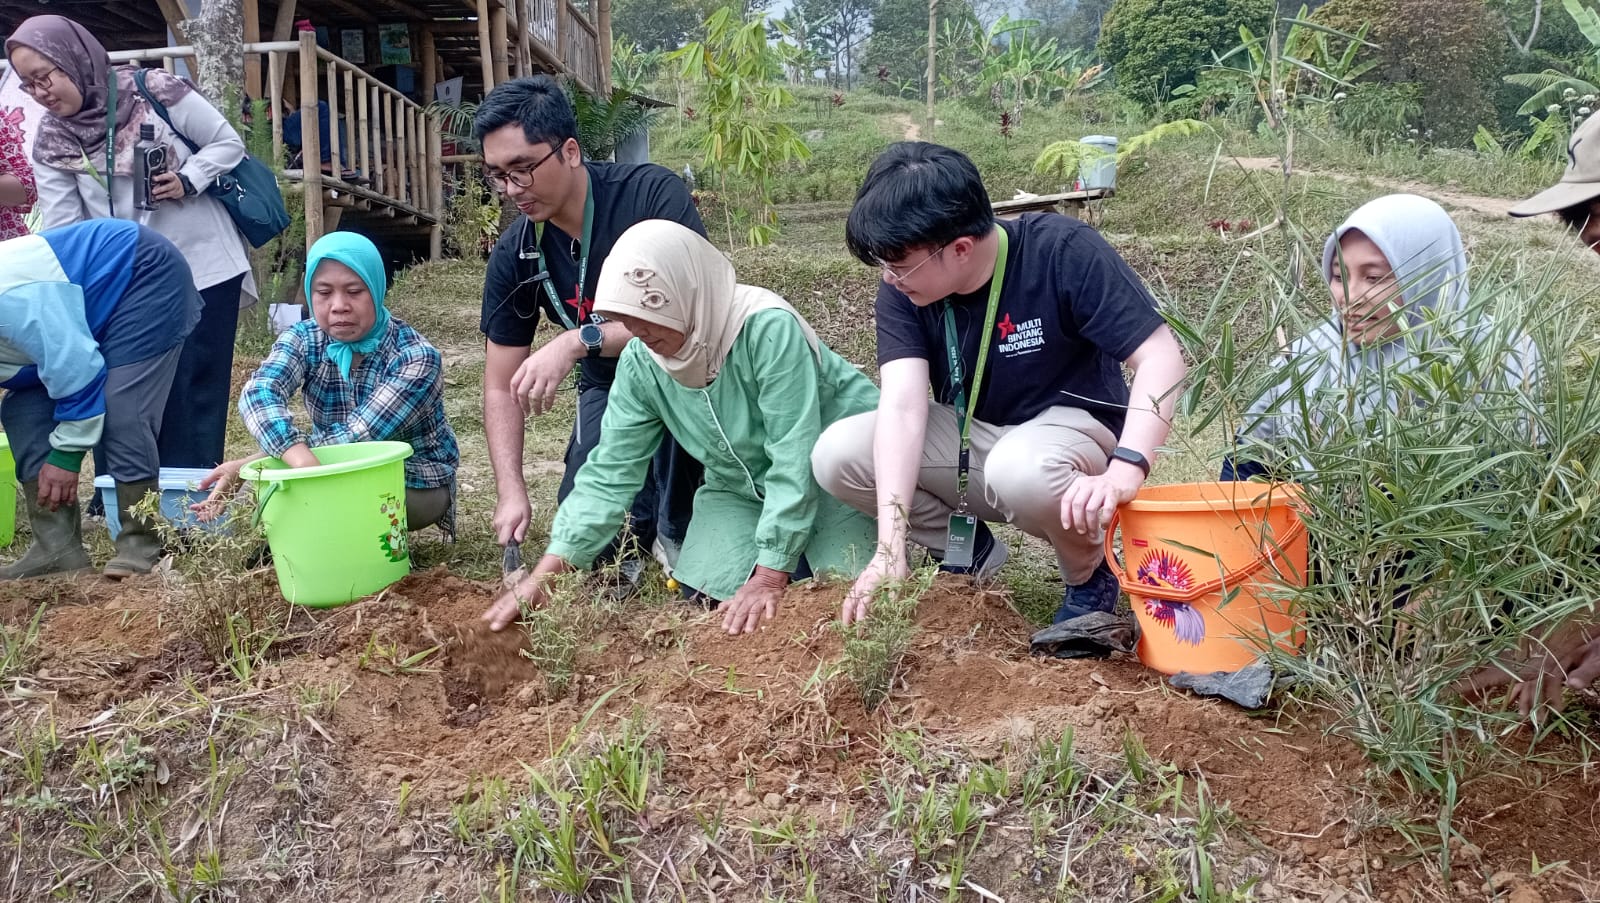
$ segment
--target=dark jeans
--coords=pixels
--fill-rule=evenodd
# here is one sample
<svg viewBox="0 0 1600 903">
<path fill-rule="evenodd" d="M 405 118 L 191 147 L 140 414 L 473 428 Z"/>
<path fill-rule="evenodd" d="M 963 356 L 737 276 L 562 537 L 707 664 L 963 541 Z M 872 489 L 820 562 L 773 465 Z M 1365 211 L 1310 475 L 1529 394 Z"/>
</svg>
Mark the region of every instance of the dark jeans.
<svg viewBox="0 0 1600 903">
<path fill-rule="evenodd" d="M 658 535 L 680 546 L 686 534 L 692 512 L 693 498 L 703 479 L 703 467 L 667 434 L 651 462 L 650 470 L 629 511 L 633 534 L 643 551 L 647 553 Z M 565 470 L 558 492 L 558 502 L 565 500 L 571 490 L 578 471 L 600 439 L 601 424 L 609 394 L 609 387 L 580 386 L 577 416 L 564 458 Z M 614 539 L 596 561 L 609 561 L 616 557 L 617 543 Z"/>
<path fill-rule="evenodd" d="M 185 343 L 167 401 L 158 442 L 161 466 L 184 468 L 213 468 L 224 459 L 226 426 L 233 403 L 231 381 L 241 288 L 244 274 L 200 291 L 203 308 L 199 322 Z"/>
</svg>

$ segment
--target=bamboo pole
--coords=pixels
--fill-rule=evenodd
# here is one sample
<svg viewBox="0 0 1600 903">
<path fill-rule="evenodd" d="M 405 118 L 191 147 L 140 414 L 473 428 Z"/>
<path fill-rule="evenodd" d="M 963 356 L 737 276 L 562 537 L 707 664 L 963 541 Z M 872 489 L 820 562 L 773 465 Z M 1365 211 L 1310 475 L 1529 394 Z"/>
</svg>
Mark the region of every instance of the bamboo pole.
<svg viewBox="0 0 1600 903">
<path fill-rule="evenodd" d="M 343 69 L 344 79 L 343 106 L 344 114 L 344 144 L 347 158 L 356 158 L 347 165 L 346 160 L 335 158 L 340 170 L 347 168 L 359 170 L 365 172 L 357 155 L 358 147 L 358 124 L 355 98 L 357 74 L 354 66 Z"/>
<path fill-rule="evenodd" d="M 376 84 L 371 84 L 367 90 L 371 100 L 371 120 L 372 162 L 375 174 L 374 188 L 380 193 L 386 193 L 388 186 L 388 175 L 386 171 L 384 156 L 384 135 L 382 125 L 383 120 L 384 96 Z"/>
<path fill-rule="evenodd" d="M 409 173 L 408 131 L 406 127 L 408 112 L 404 104 L 391 98 L 391 102 L 395 107 L 396 130 L 395 134 L 397 174 L 396 188 L 393 197 L 402 201 L 406 200 L 410 182 Z"/>
<path fill-rule="evenodd" d="M 273 33 L 273 41 L 280 42 L 290 40 L 297 6 L 296 0 L 279 0 Z"/>
<path fill-rule="evenodd" d="M 531 39 L 532 25 L 532 6 L 533 0 L 516 0 L 518 7 L 517 25 L 518 33 L 517 48 L 518 46 L 517 65 L 519 78 L 532 75 Z"/>
<path fill-rule="evenodd" d="M 330 61 L 326 66 L 328 119 L 329 125 L 329 146 L 328 150 L 330 158 L 329 167 L 336 179 L 342 174 L 339 164 L 341 145 L 341 138 L 339 126 L 340 105 L 339 107 L 338 65 Z M 317 159 L 317 166 L 321 167 L 320 155 Z M 316 125 L 320 133 L 320 120 Z"/>
<path fill-rule="evenodd" d="M 320 165 L 320 139 L 318 123 L 318 108 L 317 49 L 315 32 L 301 32 L 299 53 L 301 93 L 300 98 L 302 146 L 304 205 L 307 250 L 323 235 L 322 176 Z"/>
<path fill-rule="evenodd" d="M 257 54 L 245 54 L 244 64 L 245 94 L 254 101 L 263 97 L 261 62 Z M 244 19 L 243 28 L 243 39 L 245 43 L 258 43 L 261 39 L 259 0 L 242 0 L 242 10 Z"/>
<path fill-rule="evenodd" d="M 936 68 L 937 0 L 928 0 L 929 18 L 927 50 L 926 124 L 921 140 L 934 141 L 935 111 L 934 104 L 935 92 Z"/>
<path fill-rule="evenodd" d="M 493 64 L 496 84 L 509 80 L 508 48 L 509 48 L 507 13 L 503 5 L 492 8 L 490 21 Z"/>
<path fill-rule="evenodd" d="M 428 26 L 421 29 L 419 40 L 419 56 L 421 75 L 421 98 L 423 105 L 435 101 L 437 75 L 437 55 L 435 35 L 432 27 Z"/>
<path fill-rule="evenodd" d="M 483 83 L 483 90 L 486 95 L 495 86 L 495 71 L 491 32 L 489 0 L 477 0 L 481 71 Z"/>
<path fill-rule="evenodd" d="M 383 114 L 380 134 L 383 145 L 384 166 L 387 174 L 385 193 L 391 196 L 399 196 L 399 176 L 395 164 L 395 115 L 393 97 L 386 92 L 382 92 L 380 98 Z"/>
<path fill-rule="evenodd" d="M 555 25 L 554 38 L 555 46 L 551 49 L 556 57 L 557 69 L 569 72 L 576 72 L 570 64 L 570 45 L 567 34 L 570 19 L 569 15 L 568 0 L 552 0 L 555 7 Z"/>
<path fill-rule="evenodd" d="M 369 121 L 369 100 L 370 90 L 363 84 L 358 92 L 358 110 L 357 119 L 359 131 L 359 168 L 372 182 L 375 187 L 381 191 L 381 182 L 372 164 L 372 136 Z"/>
<path fill-rule="evenodd" d="M 429 171 L 431 175 L 427 208 L 434 214 L 434 222 L 429 229 L 429 252 L 431 261 L 442 259 L 443 247 L 443 222 L 445 214 L 442 185 L 442 138 L 439 128 L 429 128 Z"/>
<path fill-rule="evenodd" d="M 612 89 L 612 78 L 611 80 L 613 43 L 610 0 L 596 0 L 596 20 L 599 63 L 597 78 L 598 88 L 602 96 L 609 96 Z"/>
<path fill-rule="evenodd" d="M 283 131 L 283 82 L 284 54 L 279 51 L 270 51 L 268 55 L 269 70 L 268 81 L 269 108 L 267 112 L 271 124 L 274 167 L 281 166 L 284 160 Z"/>
</svg>

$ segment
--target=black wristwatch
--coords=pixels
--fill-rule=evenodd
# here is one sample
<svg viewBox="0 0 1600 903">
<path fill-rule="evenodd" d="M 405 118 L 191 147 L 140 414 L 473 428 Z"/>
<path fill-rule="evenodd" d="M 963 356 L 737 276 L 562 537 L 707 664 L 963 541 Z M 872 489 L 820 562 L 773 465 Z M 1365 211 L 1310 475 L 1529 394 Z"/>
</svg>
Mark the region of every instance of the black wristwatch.
<svg viewBox="0 0 1600 903">
<path fill-rule="evenodd" d="M 587 350 L 587 358 L 593 358 L 601 357 L 604 337 L 600 325 L 592 323 L 586 323 L 579 327 L 579 339 Z"/>
<path fill-rule="evenodd" d="M 183 188 L 185 197 L 193 197 L 198 193 L 190 180 L 183 174 L 179 173 L 178 177 Z"/>
<path fill-rule="evenodd" d="M 1111 460 L 1129 463 L 1139 468 L 1147 478 L 1150 474 L 1151 466 L 1147 458 L 1139 452 L 1129 448 L 1117 446 L 1110 455 Z"/>
</svg>

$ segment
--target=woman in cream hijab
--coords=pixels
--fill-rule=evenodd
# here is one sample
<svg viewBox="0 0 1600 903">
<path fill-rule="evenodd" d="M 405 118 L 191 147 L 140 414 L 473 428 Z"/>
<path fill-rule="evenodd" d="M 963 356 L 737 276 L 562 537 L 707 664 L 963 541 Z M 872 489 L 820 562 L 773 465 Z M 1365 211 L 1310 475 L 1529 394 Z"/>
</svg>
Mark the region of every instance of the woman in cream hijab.
<svg viewBox="0 0 1600 903">
<path fill-rule="evenodd" d="M 822 430 L 839 419 L 875 409 L 878 391 L 864 375 L 821 343 L 810 326 L 786 301 L 765 289 L 738 284 L 732 264 L 705 239 L 675 222 L 649 219 L 627 230 L 607 258 L 598 283 L 595 312 L 625 325 L 635 337 L 621 355 L 600 439 L 551 525 L 551 542 L 534 571 L 483 615 L 498 630 L 513 621 L 522 605 L 542 604 L 546 576 L 589 566 L 621 525 L 630 501 L 643 483 L 652 453 L 665 430 L 705 466 L 705 484 L 696 494 L 690 526 L 673 575 L 681 584 L 719 603 L 729 633 L 749 633 L 774 615 L 789 580 L 821 572 L 853 577 L 873 555 L 874 523 L 822 491 L 811 476 L 811 450 Z"/>
</svg>

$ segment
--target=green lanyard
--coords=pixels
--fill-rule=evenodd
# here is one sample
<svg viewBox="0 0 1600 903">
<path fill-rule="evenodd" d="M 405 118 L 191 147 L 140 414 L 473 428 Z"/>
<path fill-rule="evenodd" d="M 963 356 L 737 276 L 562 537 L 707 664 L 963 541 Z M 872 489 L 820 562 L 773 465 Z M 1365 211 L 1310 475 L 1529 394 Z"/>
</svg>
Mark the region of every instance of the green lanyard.
<svg viewBox="0 0 1600 903">
<path fill-rule="evenodd" d="M 115 147 L 117 96 L 117 73 L 115 68 L 108 68 L 107 134 L 106 143 L 106 164 L 105 179 L 106 185 L 109 217 L 116 217 L 112 185 L 115 165 Z"/>
<path fill-rule="evenodd" d="M 581 253 L 573 302 L 582 318 L 584 296 L 583 292 L 591 246 L 594 211 L 592 184 L 586 173 L 586 193 L 581 243 Z M 542 249 L 543 222 L 535 223 L 536 239 L 536 248 L 539 248 L 538 261 L 539 272 L 545 277 L 541 280 L 552 306 L 567 329 L 577 329 L 577 324 L 568 316 L 563 303 L 558 297 L 551 280 Z"/>
<path fill-rule="evenodd" d="M 973 376 L 971 394 L 972 406 L 969 410 L 968 392 L 965 387 L 959 343 L 952 304 L 947 298 L 942 303 L 954 406 L 960 427 L 960 439 L 957 474 L 958 505 L 956 513 L 965 514 L 970 462 L 970 427 L 985 370 L 1008 258 L 1008 234 L 1003 227 L 996 225 L 998 248 L 994 272 L 991 282 L 983 330 L 980 334 L 978 358 Z"/>
</svg>

